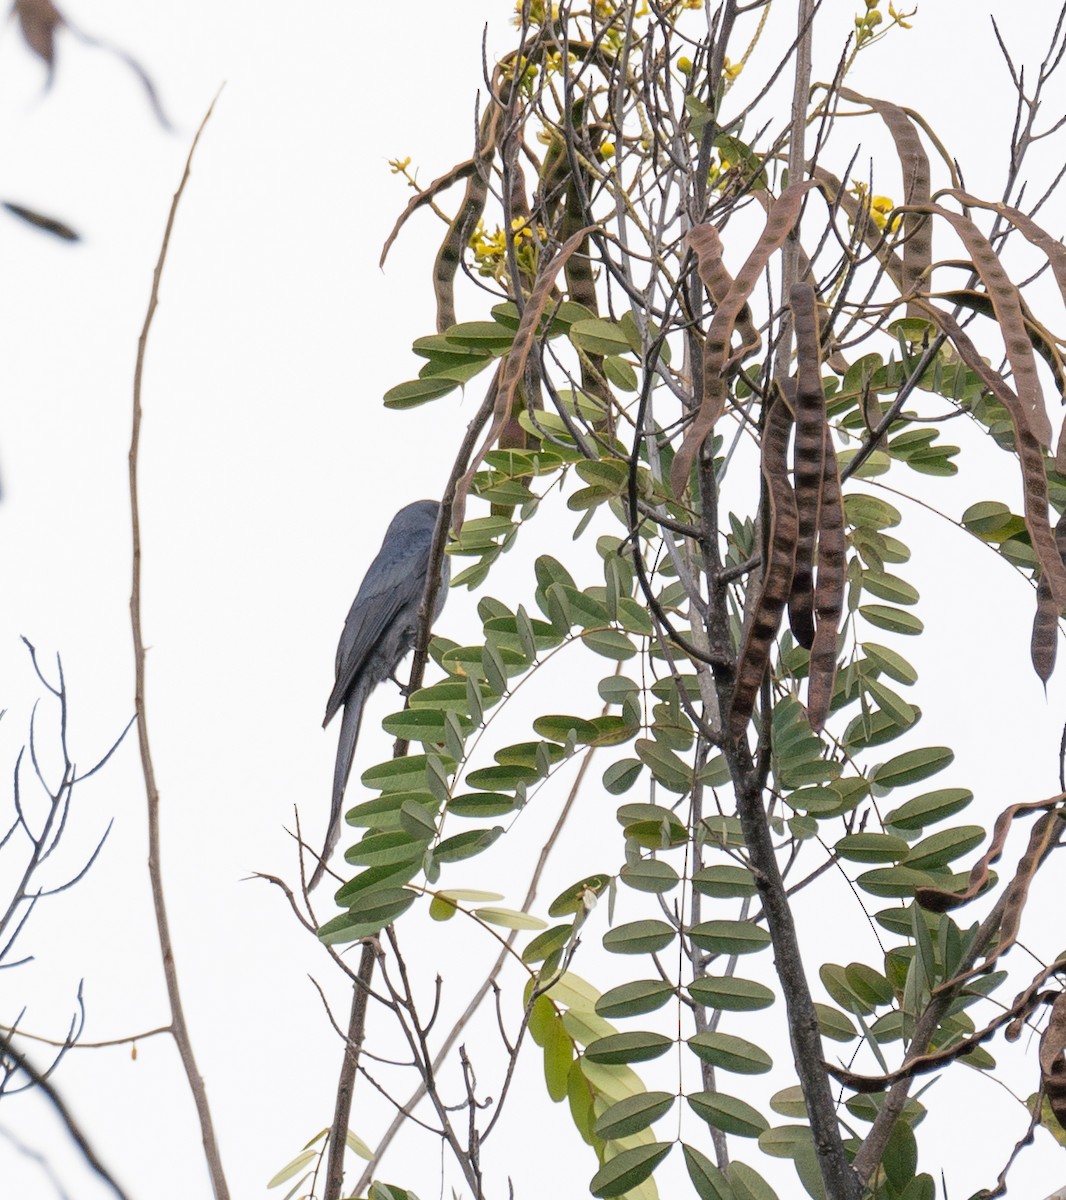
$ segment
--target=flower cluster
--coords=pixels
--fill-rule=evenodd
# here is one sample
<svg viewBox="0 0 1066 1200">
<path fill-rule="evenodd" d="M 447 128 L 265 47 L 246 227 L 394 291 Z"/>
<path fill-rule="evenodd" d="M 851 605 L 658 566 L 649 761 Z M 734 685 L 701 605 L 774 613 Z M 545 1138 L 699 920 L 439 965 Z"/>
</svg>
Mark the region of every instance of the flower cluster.
<svg viewBox="0 0 1066 1200">
<path fill-rule="evenodd" d="M 483 221 L 479 221 L 469 243 L 478 274 L 502 283 L 506 281 L 508 272 L 507 255 L 507 238 L 504 229 L 498 226 L 490 233 L 486 229 Z M 517 262 L 520 272 L 529 279 L 535 278 L 538 250 L 533 231 L 526 219 L 514 218 L 511 223 L 512 237 Z M 543 226 L 537 226 L 537 235 L 542 238 L 547 236 Z"/>
<path fill-rule="evenodd" d="M 885 17 L 880 10 L 881 0 L 865 0 L 865 12 L 855 17 L 856 37 L 855 50 L 860 49 L 885 35 L 891 28 L 911 29 L 910 20 L 915 16 L 917 9 L 907 12 L 902 12 L 896 9 L 893 2 L 889 0 L 887 11 L 888 15 L 888 23 L 884 25 Z"/>
</svg>

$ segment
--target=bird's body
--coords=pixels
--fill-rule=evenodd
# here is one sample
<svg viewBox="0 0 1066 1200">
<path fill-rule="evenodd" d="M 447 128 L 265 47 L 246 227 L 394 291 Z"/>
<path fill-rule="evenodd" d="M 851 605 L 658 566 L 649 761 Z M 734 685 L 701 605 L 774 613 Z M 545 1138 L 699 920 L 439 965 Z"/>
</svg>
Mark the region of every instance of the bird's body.
<svg viewBox="0 0 1066 1200">
<path fill-rule="evenodd" d="M 334 775 L 329 829 L 321 860 L 311 879 L 309 887 L 317 886 L 338 839 L 344 792 L 352 766 L 364 705 L 376 685 L 390 677 L 413 645 L 417 630 L 419 608 L 425 586 L 433 535 L 441 506 L 437 501 L 424 500 L 412 503 L 399 511 L 390 524 L 381 547 L 364 578 L 348 614 L 338 646 L 336 661 L 336 683 L 327 703 L 323 727 L 344 707 Z M 443 607 L 449 572 L 445 558 L 434 614 L 434 620 Z"/>
</svg>

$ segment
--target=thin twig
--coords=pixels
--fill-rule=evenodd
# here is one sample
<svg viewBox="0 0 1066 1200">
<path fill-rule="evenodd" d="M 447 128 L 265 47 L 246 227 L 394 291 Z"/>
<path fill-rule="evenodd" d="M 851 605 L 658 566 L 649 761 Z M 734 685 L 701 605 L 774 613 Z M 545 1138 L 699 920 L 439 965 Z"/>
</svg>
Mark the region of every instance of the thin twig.
<svg viewBox="0 0 1066 1200">
<path fill-rule="evenodd" d="M 203 1080 L 198 1071 L 181 1001 L 178 977 L 163 890 L 160 831 L 160 798 L 150 751 L 145 696 L 145 651 L 142 628 L 141 599 L 141 564 L 142 550 L 138 480 L 138 460 L 142 414 L 142 384 L 148 338 L 158 301 L 161 278 L 178 207 L 190 174 L 193 155 L 217 100 L 217 95 L 208 109 L 191 144 L 183 174 L 170 209 L 155 270 L 144 324 L 138 342 L 133 389 L 133 417 L 129 461 L 129 473 L 133 563 L 130 608 L 135 665 L 135 707 L 139 745 L 148 807 L 149 873 L 166 988 L 171 1014 L 171 1029 L 199 1118 L 205 1157 L 216 1200 L 228 1200 L 229 1192 L 222 1164 Z"/>
</svg>

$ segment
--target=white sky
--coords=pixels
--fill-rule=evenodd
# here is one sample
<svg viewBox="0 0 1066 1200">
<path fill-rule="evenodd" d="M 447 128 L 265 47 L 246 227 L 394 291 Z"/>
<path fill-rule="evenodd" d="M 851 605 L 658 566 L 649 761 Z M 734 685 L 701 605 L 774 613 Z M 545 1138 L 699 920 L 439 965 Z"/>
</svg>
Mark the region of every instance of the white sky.
<svg viewBox="0 0 1066 1200">
<path fill-rule="evenodd" d="M 164 854 L 172 923 L 186 1006 L 235 1197 L 249 1197 L 330 1118 L 340 1047 L 307 976 L 315 974 L 344 1020 L 348 992 L 321 950 L 294 924 L 277 892 L 244 877 L 256 870 L 296 877 L 291 828 L 294 803 L 316 842 L 326 815 L 336 733 L 319 729 L 342 618 L 391 514 L 408 500 L 440 493 L 457 440 L 481 398 L 475 389 L 405 415 L 384 412 L 381 393 L 416 372 L 410 341 L 434 330 L 429 270 L 439 229 L 420 213 L 379 273 L 378 250 L 408 194 L 385 160 L 410 154 L 425 183 L 470 153 L 485 20 L 490 57 L 507 46 L 509 5 L 477 2 L 238 4 L 230 0 L 146 4 L 108 0 L 65 7 L 73 23 L 120 45 L 145 64 L 179 133 L 157 127 L 135 79 L 117 58 L 62 35 L 52 91 L 11 24 L 0 35 L 0 194 L 71 223 L 85 240 L 68 247 L 0 214 L 0 485 L 0 707 L 0 771 L 10 773 L 38 692 L 19 635 L 34 641 L 46 665 L 61 653 L 70 695 L 71 754 L 84 767 L 103 751 L 132 714 L 127 474 L 133 361 L 161 232 L 193 131 L 222 82 L 226 86 L 200 147 L 176 226 L 147 363 L 141 463 L 149 716 L 164 809 Z M 977 546 L 953 541 L 947 571 L 940 528 L 915 554 L 931 645 L 922 673 L 943 701 L 927 710 L 920 741 L 958 746 L 958 781 L 980 788 L 978 819 L 1054 791 L 1064 694 L 1058 677 L 1046 702 L 1028 664 L 1029 590 Z M 60 1036 L 83 979 L 89 1041 L 119 1037 L 166 1020 L 144 860 L 146 819 L 134 738 L 82 793 L 57 881 L 114 816 L 115 826 L 98 864 L 74 892 L 39 906 L 22 946 L 36 961 L 0 974 L 0 1021 L 25 1008 L 25 1029 Z M 961 161 L 973 191 L 997 187 L 1013 108 L 986 15 L 994 10 L 1021 60 L 1036 63 L 1052 6 L 1036 0 L 960 4 L 926 0 L 912 30 L 865 54 L 851 86 L 920 108 Z M 125 1049 L 68 1054 L 55 1081 L 130 1196 L 167 1200 L 208 1194 L 191 1109 L 171 1043 L 162 1037 Z M 1023 1122 L 1002 1089 L 968 1075 L 959 1099 L 939 1118 L 922 1168 L 948 1170 L 953 1199 L 992 1181 Z M 0 1124 L 52 1158 L 71 1195 L 103 1196 L 37 1100 L 0 1108 Z M 547 1104 L 533 1061 L 523 1128 L 491 1162 L 497 1191 L 506 1168 L 527 1197 L 544 1181 L 538 1124 Z M 1062 1153 L 1044 1133 L 1016 1170 L 1017 1195 L 1043 1196 L 1063 1182 Z M 524 546 L 489 590 L 517 603 L 537 552 L 582 562 L 563 537 Z M 386 1164 L 382 1175 L 434 1195 L 440 1162 L 428 1141 Z M 472 987 L 490 948 L 438 938 L 423 951 Z M 12 1195 L 48 1196 L 40 1169 L 0 1139 L 0 1174 Z M 828 75 L 854 11 L 847 0 L 825 0 L 818 75 Z M 520 902 L 526 871 L 504 856 L 478 858 L 470 876 Z M 437 629 L 460 642 L 475 629 L 474 597 L 454 593 Z M 992 492 L 985 479 L 929 487 L 954 514 Z M 371 1143 L 388 1118 L 361 1083 L 352 1126 Z M 359 747 L 364 765 L 389 753 L 373 719 L 398 706 L 382 689 Z M 990 1160 L 970 1153 L 977 1105 L 999 1137 Z M 582 1181 L 594 1167 L 559 1111 L 560 1137 Z M 541 899 L 591 869 L 585 858 L 555 868 Z M 552 813 L 522 815 L 535 846 Z M 43 743 L 54 731 L 54 714 L 43 703 L 38 728 Z M 1035 1089 L 1034 1046 L 1024 1046 L 1031 1069 L 1015 1086 Z M 1044 215 L 1054 235 L 1066 226 L 1059 204 Z M 884 143 L 869 122 L 861 134 L 869 154 Z M 868 952 L 856 909 L 856 958 Z M 614 870 L 619 847 L 609 846 L 601 870 Z M 459 979 L 445 1005 L 465 1002 Z M 812 937 L 822 915 L 804 913 Z"/>
</svg>

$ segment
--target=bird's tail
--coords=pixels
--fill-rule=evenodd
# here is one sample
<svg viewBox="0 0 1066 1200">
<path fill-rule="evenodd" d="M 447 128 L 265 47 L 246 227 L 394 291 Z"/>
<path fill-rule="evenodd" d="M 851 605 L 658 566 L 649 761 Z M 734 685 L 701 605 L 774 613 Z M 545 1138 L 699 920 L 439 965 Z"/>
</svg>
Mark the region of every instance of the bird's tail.
<svg viewBox="0 0 1066 1200">
<path fill-rule="evenodd" d="M 344 793 L 351 770 L 365 702 L 374 686 L 374 681 L 365 677 L 358 681 L 352 689 L 344 706 L 340 730 L 333 785 L 330 817 L 326 840 L 320 861 L 310 879 L 309 890 L 314 889 L 323 877 L 327 863 L 336 847 L 339 837 Z"/>
</svg>

